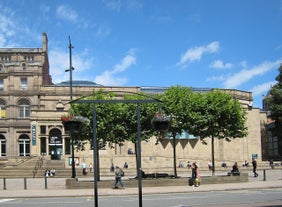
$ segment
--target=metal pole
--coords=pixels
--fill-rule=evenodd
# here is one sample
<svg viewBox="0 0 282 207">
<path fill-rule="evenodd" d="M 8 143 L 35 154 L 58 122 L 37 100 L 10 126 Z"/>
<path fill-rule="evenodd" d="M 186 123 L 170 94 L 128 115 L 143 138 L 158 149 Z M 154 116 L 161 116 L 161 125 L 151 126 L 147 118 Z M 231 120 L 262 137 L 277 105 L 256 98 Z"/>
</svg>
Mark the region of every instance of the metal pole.
<svg viewBox="0 0 282 207">
<path fill-rule="evenodd" d="M 69 37 L 69 70 L 65 70 L 68 71 L 69 71 L 70 77 L 70 100 L 71 102 L 73 98 L 72 87 L 72 71 L 74 68 L 72 66 L 72 51 L 73 45 L 72 47 L 70 36 Z M 72 178 L 75 178 L 76 176 L 75 166 L 74 153 L 74 142 L 73 138 L 70 133 L 71 140 L 72 154 Z"/>
<path fill-rule="evenodd" d="M 142 176 L 141 169 L 142 171 L 141 162 L 141 134 L 140 117 L 140 107 L 138 103 L 137 106 L 137 160 L 138 178 L 138 183 L 139 201 L 139 207 L 142 207 Z"/>
<path fill-rule="evenodd" d="M 28 189 L 27 188 L 27 178 L 24 178 L 24 190 Z"/>
<path fill-rule="evenodd" d="M 98 154 L 97 147 L 97 127 L 96 110 L 96 106 L 94 103 L 93 116 L 93 154 L 94 172 L 94 206 L 97 207 L 98 207 L 98 184 L 97 186 L 98 178 L 98 161 L 97 152 Z"/>
<path fill-rule="evenodd" d="M 4 190 L 7 190 L 6 185 L 6 178 L 3 178 L 3 186 Z"/>
<path fill-rule="evenodd" d="M 49 189 L 48 188 L 47 182 L 48 184 L 47 180 L 47 177 L 45 177 L 45 189 Z"/>
<path fill-rule="evenodd" d="M 263 181 L 266 181 L 266 171 L 267 170 L 263 169 Z"/>
</svg>

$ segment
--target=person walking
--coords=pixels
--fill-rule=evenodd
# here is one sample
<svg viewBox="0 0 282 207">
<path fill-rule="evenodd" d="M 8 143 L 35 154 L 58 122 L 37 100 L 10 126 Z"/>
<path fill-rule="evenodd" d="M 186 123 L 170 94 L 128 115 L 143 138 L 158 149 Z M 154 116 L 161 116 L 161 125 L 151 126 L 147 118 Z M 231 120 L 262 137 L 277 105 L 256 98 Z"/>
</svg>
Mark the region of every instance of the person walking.
<svg viewBox="0 0 282 207">
<path fill-rule="evenodd" d="M 114 187 L 112 188 L 117 189 L 118 189 L 118 183 L 120 183 L 122 189 L 124 189 L 124 185 L 122 181 L 122 177 L 124 176 L 124 173 L 122 169 L 120 168 L 118 167 L 120 166 L 116 166 L 115 173 L 115 180 Z"/>
<path fill-rule="evenodd" d="M 255 177 L 259 176 L 258 175 L 258 173 L 256 171 L 257 167 L 257 163 L 255 159 L 253 157 L 252 159 L 252 163 L 254 176 Z"/>
<path fill-rule="evenodd" d="M 188 182 L 190 182 L 189 185 L 195 185 L 193 186 L 198 187 L 200 184 L 200 175 L 198 167 L 196 163 L 192 163 L 191 170 L 192 168 L 192 177 L 190 181 Z"/>
</svg>

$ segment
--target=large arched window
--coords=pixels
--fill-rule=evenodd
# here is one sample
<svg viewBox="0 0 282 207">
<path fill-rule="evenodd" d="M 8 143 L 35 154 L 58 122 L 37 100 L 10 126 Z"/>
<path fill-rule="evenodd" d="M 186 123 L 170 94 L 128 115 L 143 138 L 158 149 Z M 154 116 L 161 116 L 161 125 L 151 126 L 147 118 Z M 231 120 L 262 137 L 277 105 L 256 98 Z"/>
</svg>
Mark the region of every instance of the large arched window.
<svg viewBox="0 0 282 207">
<path fill-rule="evenodd" d="M 20 118 L 29 118 L 30 116 L 30 102 L 28 100 L 24 99 L 23 99 L 19 101 L 19 114 Z"/>
<path fill-rule="evenodd" d="M 30 156 L 30 138 L 28 137 L 29 136 L 24 134 L 20 136 L 19 139 L 19 156 Z"/>
<path fill-rule="evenodd" d="M 0 135 L 0 157 L 5 157 L 6 155 L 6 141 L 5 137 L 1 134 Z"/>
<path fill-rule="evenodd" d="M 6 116 L 6 104 L 4 100 L 0 99 L 0 119 L 7 117 Z"/>
</svg>

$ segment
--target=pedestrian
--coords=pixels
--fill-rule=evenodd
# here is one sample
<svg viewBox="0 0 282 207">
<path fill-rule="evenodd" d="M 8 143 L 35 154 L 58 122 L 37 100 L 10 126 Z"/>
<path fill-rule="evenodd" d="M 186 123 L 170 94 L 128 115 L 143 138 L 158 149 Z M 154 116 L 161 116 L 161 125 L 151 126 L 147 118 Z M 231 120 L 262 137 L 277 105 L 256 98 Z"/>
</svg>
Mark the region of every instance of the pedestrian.
<svg viewBox="0 0 282 207">
<path fill-rule="evenodd" d="M 211 170 L 212 170 L 213 166 L 212 167 L 212 162 L 210 160 L 208 164 L 208 169 Z"/>
<path fill-rule="evenodd" d="M 52 168 L 50 171 L 50 176 L 55 176 L 56 173 L 55 168 Z"/>
<path fill-rule="evenodd" d="M 111 163 L 110 170 L 110 172 L 114 172 L 115 168 L 113 163 Z"/>
<path fill-rule="evenodd" d="M 191 170 L 192 168 L 192 176 L 191 181 L 188 181 L 193 183 L 189 184 L 190 186 L 191 184 L 194 185 L 196 187 L 198 187 L 200 184 L 200 175 L 198 167 L 196 164 L 197 163 L 192 163 Z"/>
<path fill-rule="evenodd" d="M 83 175 L 87 175 L 87 168 L 85 162 L 83 162 L 82 165 L 82 173 Z"/>
<path fill-rule="evenodd" d="M 118 189 L 118 183 L 120 183 L 122 189 L 124 189 L 124 185 L 122 179 L 122 178 L 124 175 L 124 173 L 122 169 L 120 168 L 118 167 L 120 166 L 116 166 L 115 173 L 115 180 L 114 187 L 112 188 L 117 189 Z"/>
<path fill-rule="evenodd" d="M 93 167 L 92 163 L 89 164 L 89 169 L 90 173 L 92 173 Z"/>
<path fill-rule="evenodd" d="M 254 176 L 255 177 L 259 176 L 258 175 L 258 173 L 256 171 L 257 167 L 257 163 L 255 159 L 253 157 L 252 159 L 252 163 Z"/>
<path fill-rule="evenodd" d="M 124 169 L 128 169 L 128 163 L 126 161 L 124 164 L 124 168 L 123 166 Z"/>
</svg>

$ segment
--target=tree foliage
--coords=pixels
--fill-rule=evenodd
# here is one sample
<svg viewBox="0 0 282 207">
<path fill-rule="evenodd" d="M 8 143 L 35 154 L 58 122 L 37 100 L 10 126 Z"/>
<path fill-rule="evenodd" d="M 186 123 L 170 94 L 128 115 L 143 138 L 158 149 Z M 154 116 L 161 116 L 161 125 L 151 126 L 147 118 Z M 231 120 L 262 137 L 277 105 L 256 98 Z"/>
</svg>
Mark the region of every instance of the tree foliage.
<svg viewBox="0 0 282 207">
<path fill-rule="evenodd" d="M 277 77 L 274 79 L 278 82 L 270 89 L 270 95 L 266 100 L 269 106 L 271 111 L 271 115 L 270 116 L 275 122 L 275 127 L 273 130 L 273 134 L 277 136 L 280 139 L 282 139 L 282 65 L 280 65 L 279 69 L 279 73 Z"/>
<path fill-rule="evenodd" d="M 194 121 L 189 131 L 202 139 L 210 137 L 215 137 L 221 139 L 225 139 L 230 140 L 230 138 L 241 138 L 247 136 L 246 117 L 246 111 L 242 109 L 240 103 L 230 95 L 224 92 L 216 90 L 211 92 L 203 93 L 196 93 L 195 98 L 193 104 L 193 113 L 191 113 L 191 119 Z"/>
<path fill-rule="evenodd" d="M 91 103 L 75 104 L 71 107 L 75 113 L 90 119 L 90 124 L 85 128 L 80 130 L 76 135 L 76 140 L 80 140 L 80 143 L 84 143 L 83 140 L 87 140 L 92 142 L 93 138 L 93 112 L 95 106 L 96 112 L 97 138 L 98 143 L 104 143 L 108 142 L 116 144 L 122 144 L 126 140 L 135 143 L 137 139 L 137 103 L 114 103 L 106 102 L 104 103 Z M 156 110 L 156 104 L 141 103 L 143 104 L 139 104 L 140 112 L 140 120 L 142 129 L 141 132 L 141 137 L 144 139 L 149 139 L 154 133 L 151 126 L 151 119 Z M 103 91 L 93 92 L 91 96 L 83 99 L 85 100 L 112 100 L 120 98 L 114 93 L 110 93 Z M 141 94 L 128 94 L 123 97 L 126 100 L 150 99 L 150 97 L 144 95 L 140 93 Z"/>
<path fill-rule="evenodd" d="M 187 87 L 175 86 L 168 89 L 162 98 L 163 102 L 164 100 L 166 113 L 170 113 L 173 118 L 169 131 L 172 132 L 174 140 L 177 133 L 181 133 L 183 129 L 189 132 L 189 133 L 202 139 L 208 138 L 212 139 L 212 156 L 213 168 L 214 166 L 214 143 L 213 145 L 214 138 L 225 139 L 229 141 L 232 138 L 241 138 L 247 136 L 246 117 L 246 111 L 242 109 L 240 103 L 229 94 L 216 90 L 211 92 L 201 93 L 193 92 Z M 175 173 L 176 175 L 176 164 L 174 159 Z"/>
</svg>

